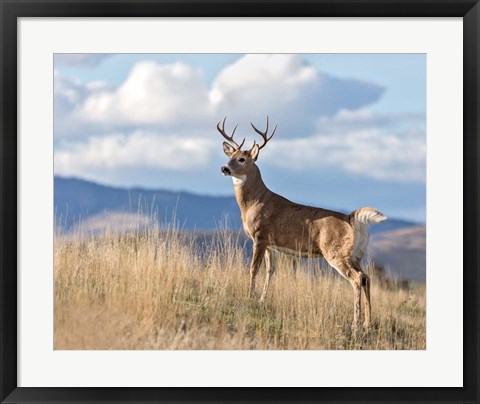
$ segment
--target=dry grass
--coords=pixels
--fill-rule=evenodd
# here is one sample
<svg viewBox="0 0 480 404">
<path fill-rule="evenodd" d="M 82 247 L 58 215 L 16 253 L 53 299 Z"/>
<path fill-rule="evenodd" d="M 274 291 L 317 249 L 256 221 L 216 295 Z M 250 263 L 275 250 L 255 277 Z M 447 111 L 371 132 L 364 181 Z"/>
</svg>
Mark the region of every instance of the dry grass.
<svg viewBox="0 0 480 404">
<path fill-rule="evenodd" d="M 354 336 L 351 331 L 353 312 L 353 297 L 350 285 L 340 277 L 319 275 L 316 261 L 304 261 L 295 276 L 288 260 L 279 256 L 276 262 L 277 270 L 265 304 L 247 298 L 248 273 L 244 249 L 229 233 L 219 234 L 218 240 L 201 252 L 188 235 L 174 230 L 164 232 L 150 230 L 145 232 L 123 235 L 108 235 L 92 238 L 57 238 L 55 245 L 55 324 L 54 343 L 55 349 L 426 349 L 425 318 L 425 288 L 417 285 L 414 291 L 389 291 L 372 284 L 373 327 L 370 332 Z M 257 286 L 259 295 L 265 273 L 261 269 Z M 226 243 L 220 242 L 223 237 L 230 237 Z"/>
</svg>

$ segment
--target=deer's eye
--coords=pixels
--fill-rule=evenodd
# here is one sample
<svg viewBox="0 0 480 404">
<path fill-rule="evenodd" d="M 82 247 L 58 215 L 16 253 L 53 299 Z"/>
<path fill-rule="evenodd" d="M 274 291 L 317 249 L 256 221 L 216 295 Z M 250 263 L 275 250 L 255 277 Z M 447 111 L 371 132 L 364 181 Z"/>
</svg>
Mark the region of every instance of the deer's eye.
<svg viewBox="0 0 480 404">
<path fill-rule="evenodd" d="M 245 157 L 244 159 L 243 157 L 239 159 L 239 162 L 243 162 L 241 163 L 245 162 Z"/>
</svg>

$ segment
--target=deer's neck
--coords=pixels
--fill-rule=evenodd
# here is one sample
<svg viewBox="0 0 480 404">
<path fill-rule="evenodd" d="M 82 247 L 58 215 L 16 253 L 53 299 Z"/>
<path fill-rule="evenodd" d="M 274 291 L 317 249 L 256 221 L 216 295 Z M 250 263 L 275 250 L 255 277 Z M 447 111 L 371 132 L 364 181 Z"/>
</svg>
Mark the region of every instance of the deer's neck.
<svg viewBox="0 0 480 404">
<path fill-rule="evenodd" d="M 240 208 L 243 217 L 249 208 L 265 199 L 271 191 L 267 188 L 262 179 L 260 171 L 258 167 L 254 165 L 250 173 L 245 178 L 234 179 L 234 188 L 237 202 Z"/>
</svg>

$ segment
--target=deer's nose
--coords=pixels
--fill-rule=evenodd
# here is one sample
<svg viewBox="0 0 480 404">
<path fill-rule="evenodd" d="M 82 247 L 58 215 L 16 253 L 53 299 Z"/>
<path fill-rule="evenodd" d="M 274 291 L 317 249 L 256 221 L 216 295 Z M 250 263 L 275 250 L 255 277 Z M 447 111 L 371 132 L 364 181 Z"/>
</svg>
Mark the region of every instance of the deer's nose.
<svg viewBox="0 0 480 404">
<path fill-rule="evenodd" d="M 222 174 L 227 175 L 231 175 L 231 173 L 230 169 L 226 166 L 222 166 L 221 169 Z"/>
</svg>

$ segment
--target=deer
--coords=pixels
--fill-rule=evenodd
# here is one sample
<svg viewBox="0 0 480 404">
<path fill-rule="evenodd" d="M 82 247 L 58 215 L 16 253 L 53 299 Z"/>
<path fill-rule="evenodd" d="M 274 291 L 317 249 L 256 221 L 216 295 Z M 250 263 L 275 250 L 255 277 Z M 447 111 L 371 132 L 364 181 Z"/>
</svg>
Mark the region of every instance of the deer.
<svg viewBox="0 0 480 404">
<path fill-rule="evenodd" d="M 266 275 L 260 302 L 265 302 L 270 282 L 275 269 L 272 263 L 272 251 L 304 258 L 315 258 L 322 257 L 344 278 L 350 283 L 353 289 L 354 305 L 352 329 L 356 332 L 360 327 L 362 293 L 364 298 L 364 329 L 369 329 L 371 324 L 370 277 L 361 269 L 361 262 L 366 253 L 369 237 L 368 229 L 369 225 L 385 221 L 387 217 L 379 211 L 369 207 L 362 207 L 349 214 L 295 203 L 268 189 L 263 181 L 257 162 L 260 152 L 274 136 L 277 126 L 268 136 L 269 122 L 267 114 L 266 127 L 264 131 L 259 130 L 250 122 L 253 129 L 263 140 L 261 144 L 254 142 L 249 150 L 241 150 L 246 138 L 239 144 L 233 139 L 238 123 L 229 136 L 225 130 L 226 117 L 217 124 L 217 130 L 225 139 L 222 149 L 229 160 L 220 170 L 223 175 L 232 177 L 235 195 L 241 214 L 241 219 L 245 233 L 253 242 L 253 254 L 250 265 L 250 275 L 248 291 L 249 298 L 254 298 L 255 294 L 256 276 L 263 261 L 265 261 Z"/>
</svg>

